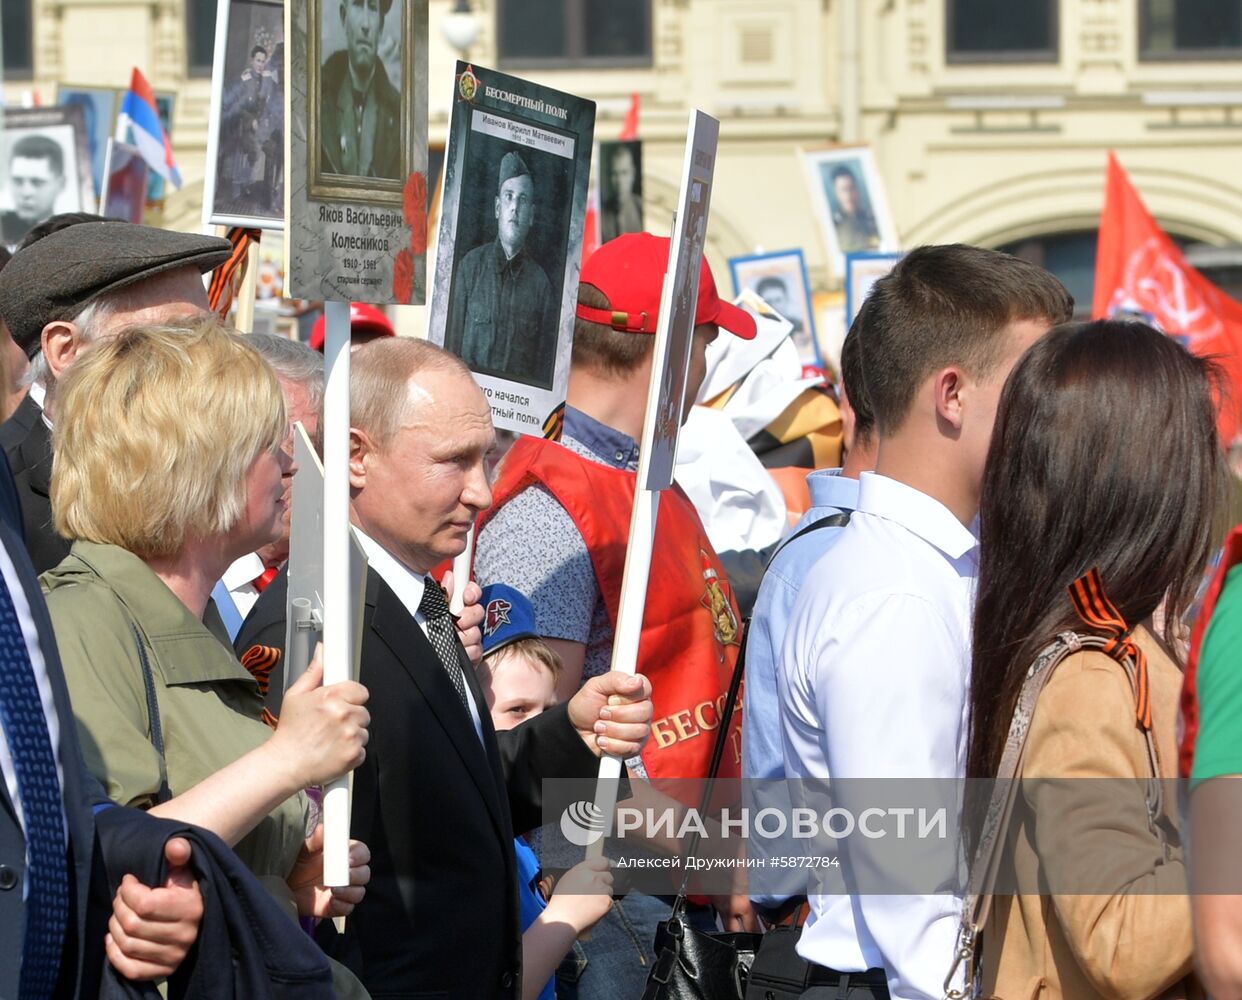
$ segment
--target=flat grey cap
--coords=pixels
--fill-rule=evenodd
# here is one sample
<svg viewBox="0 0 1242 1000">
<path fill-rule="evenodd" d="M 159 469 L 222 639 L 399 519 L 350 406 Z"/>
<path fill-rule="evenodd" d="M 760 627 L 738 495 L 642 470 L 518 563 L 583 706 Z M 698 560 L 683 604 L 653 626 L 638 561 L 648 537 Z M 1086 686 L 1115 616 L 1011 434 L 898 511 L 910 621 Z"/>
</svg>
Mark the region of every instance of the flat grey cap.
<svg viewBox="0 0 1242 1000">
<path fill-rule="evenodd" d="M 232 247 L 226 239 L 178 232 L 118 221 L 79 223 L 50 234 L 18 251 L 0 273 L 0 312 L 17 344 L 32 358 L 40 349 L 42 329 L 50 322 L 71 318 L 96 298 L 178 268 L 193 266 L 205 273 L 229 259 Z"/>
</svg>

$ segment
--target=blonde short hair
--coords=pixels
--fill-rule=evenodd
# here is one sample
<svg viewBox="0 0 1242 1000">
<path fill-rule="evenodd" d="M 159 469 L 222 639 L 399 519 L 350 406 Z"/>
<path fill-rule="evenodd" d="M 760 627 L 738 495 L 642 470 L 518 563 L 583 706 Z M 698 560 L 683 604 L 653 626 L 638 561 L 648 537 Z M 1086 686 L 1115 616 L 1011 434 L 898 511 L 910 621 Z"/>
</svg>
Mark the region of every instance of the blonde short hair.
<svg viewBox="0 0 1242 1000">
<path fill-rule="evenodd" d="M 382 338 L 363 345 L 352 353 L 350 377 L 351 403 L 351 425 L 366 432 L 379 450 L 386 448 L 408 419 L 411 405 L 410 381 L 421 372 L 430 370 L 457 371 L 470 379 L 470 370 L 459 358 L 436 345 L 423 340 L 408 338 Z"/>
<path fill-rule="evenodd" d="M 276 375 L 255 350 L 212 316 L 198 316 L 173 324 L 134 327 L 89 349 L 58 383 L 51 498 L 56 530 L 65 537 L 114 544 L 144 557 L 171 555 L 181 550 L 189 537 L 223 536 L 237 524 L 246 506 L 246 471 L 257 456 L 280 447 L 288 431 L 285 404 Z"/>
</svg>

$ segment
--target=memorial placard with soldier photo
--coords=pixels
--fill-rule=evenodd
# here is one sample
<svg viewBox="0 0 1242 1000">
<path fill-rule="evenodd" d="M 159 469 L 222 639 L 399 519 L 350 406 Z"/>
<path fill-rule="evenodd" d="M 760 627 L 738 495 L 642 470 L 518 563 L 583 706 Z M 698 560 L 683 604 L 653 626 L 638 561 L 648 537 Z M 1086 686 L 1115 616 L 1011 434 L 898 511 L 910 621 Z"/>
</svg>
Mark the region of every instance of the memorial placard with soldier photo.
<svg viewBox="0 0 1242 1000">
<path fill-rule="evenodd" d="M 871 149 L 863 146 L 848 146 L 807 152 L 804 157 L 813 202 L 820 220 L 834 273 L 844 277 L 846 253 L 893 251 L 899 249 L 896 229 L 884 195 L 883 184 Z"/>
<path fill-rule="evenodd" d="M 641 485 L 646 490 L 666 490 L 673 482 L 678 437 L 683 419 L 687 373 L 693 337 L 719 134 L 719 121 L 697 110 L 691 112 L 680 192 L 655 342 L 656 356 L 653 365 L 653 386 L 647 403 L 657 413 L 652 440 L 647 441 L 645 426 L 642 450 L 649 455 Z"/>
<path fill-rule="evenodd" d="M 30 229 L 55 214 L 94 210 L 96 202 L 91 160 L 82 107 L 75 105 L 25 109 L 4 108 L 4 130 L 0 137 L 0 243 L 9 248 L 15 247 Z"/>
<path fill-rule="evenodd" d="M 281 0 L 219 0 L 204 197 L 204 221 L 209 224 L 275 229 L 283 226 L 284 198 L 284 14 Z"/>
<path fill-rule="evenodd" d="M 565 399 L 581 253 L 595 115 L 595 103 L 459 61 L 445 166 L 445 181 L 428 338 L 463 358 L 490 399 L 496 427 L 529 434 L 555 434 Z"/>
<path fill-rule="evenodd" d="M 741 294 L 743 290 L 751 290 L 791 324 L 791 334 L 803 364 L 822 366 L 823 362 L 819 350 L 814 321 L 814 313 L 803 253 L 799 250 L 783 251 L 730 258 L 729 262 L 732 274 L 735 294 Z"/>
<path fill-rule="evenodd" d="M 423 304 L 426 295 L 427 105 L 427 0 L 312 0 L 286 6 L 286 38 L 289 49 L 289 115 L 286 150 L 288 220 L 287 253 L 291 294 L 301 297 L 385 304 Z"/>
<path fill-rule="evenodd" d="M 121 92 L 111 87 L 94 87 L 65 84 L 57 84 L 57 103 L 63 106 L 80 106 L 82 110 L 89 154 L 91 159 L 93 181 L 96 196 L 102 191 L 104 178 L 104 162 L 108 140 L 113 134 Z"/>
<path fill-rule="evenodd" d="M 642 143 L 639 139 L 600 143 L 599 169 L 600 201 L 600 242 L 607 242 L 623 234 L 644 231 L 642 188 Z"/>
</svg>

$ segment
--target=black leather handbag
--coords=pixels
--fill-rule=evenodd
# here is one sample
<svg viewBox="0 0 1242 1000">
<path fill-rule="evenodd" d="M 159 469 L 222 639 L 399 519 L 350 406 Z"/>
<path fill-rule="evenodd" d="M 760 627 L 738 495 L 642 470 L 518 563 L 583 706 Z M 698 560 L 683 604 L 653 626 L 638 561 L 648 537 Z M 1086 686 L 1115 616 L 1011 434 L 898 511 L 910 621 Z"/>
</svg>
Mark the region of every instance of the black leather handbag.
<svg viewBox="0 0 1242 1000">
<path fill-rule="evenodd" d="M 751 967 L 763 936 L 757 933 L 704 932 L 691 927 L 686 920 L 685 913 L 691 868 L 686 864 L 684 876 L 669 919 L 658 925 L 655 943 L 656 962 L 648 978 L 642 1000 L 744 1000 Z M 700 803 L 700 814 L 706 814 L 723 754 L 742 679 L 749 628 L 743 632 L 743 639 L 718 728 L 708 775 Z M 695 831 L 685 858 L 696 858 L 701 838 Z"/>
</svg>

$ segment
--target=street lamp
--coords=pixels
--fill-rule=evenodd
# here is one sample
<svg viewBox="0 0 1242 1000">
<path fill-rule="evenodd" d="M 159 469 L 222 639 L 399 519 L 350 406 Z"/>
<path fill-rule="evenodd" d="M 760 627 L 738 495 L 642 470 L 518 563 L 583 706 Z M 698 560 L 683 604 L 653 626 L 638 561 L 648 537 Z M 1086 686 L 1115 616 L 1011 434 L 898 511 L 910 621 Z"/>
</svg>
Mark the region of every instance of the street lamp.
<svg viewBox="0 0 1242 1000">
<path fill-rule="evenodd" d="M 440 28 L 442 36 L 461 56 L 463 60 L 468 59 L 469 50 L 477 41 L 483 30 L 482 18 L 471 9 L 469 0 L 455 0 L 454 8 L 441 22 Z"/>
</svg>

